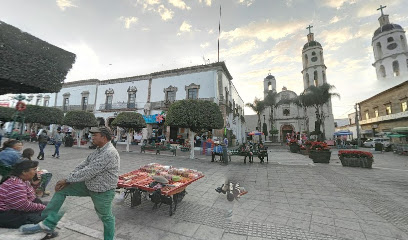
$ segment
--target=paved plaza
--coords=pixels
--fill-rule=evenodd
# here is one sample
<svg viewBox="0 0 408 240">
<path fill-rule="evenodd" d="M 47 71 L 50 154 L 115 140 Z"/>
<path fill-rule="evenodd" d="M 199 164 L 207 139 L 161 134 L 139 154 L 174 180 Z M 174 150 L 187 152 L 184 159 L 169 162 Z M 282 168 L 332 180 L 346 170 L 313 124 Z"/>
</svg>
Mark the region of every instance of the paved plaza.
<svg viewBox="0 0 408 240">
<path fill-rule="evenodd" d="M 249 240 L 264 239 L 360 239 L 375 240 L 408 239 L 408 157 L 389 153 L 375 153 L 373 169 L 369 169 L 342 167 L 337 155 L 337 150 L 332 150 L 331 164 L 314 164 L 307 156 L 291 153 L 283 146 L 272 146 L 269 151 L 269 162 L 261 165 L 255 157 L 253 164 L 243 164 L 243 157 L 233 156 L 231 162 L 227 166 L 210 162 L 212 157 L 201 155 L 196 150 L 196 159 L 192 160 L 188 158 L 188 153 L 177 152 L 177 157 L 171 156 L 171 152 L 164 152 L 160 155 L 156 155 L 151 152 L 140 153 L 140 146 L 132 146 L 133 152 L 125 153 L 125 145 L 117 145 L 121 158 L 120 174 L 125 173 L 138 168 L 142 165 L 154 162 L 166 165 L 196 169 L 204 173 L 205 177 L 187 187 L 187 194 L 178 206 L 175 215 L 169 216 L 168 205 L 163 205 L 158 209 L 152 210 L 153 203 L 148 200 L 143 200 L 140 206 L 130 208 L 127 202 L 113 205 L 116 218 L 116 239 L 245 239 Z M 66 213 L 59 226 L 59 236 L 55 239 L 101 239 L 103 227 L 95 212 L 90 198 L 68 197 L 64 207 Z M 61 159 L 55 159 L 51 157 L 54 146 L 46 146 L 46 160 L 40 162 L 40 167 L 48 170 L 54 174 L 48 190 L 52 191 L 56 181 L 64 177 L 93 150 L 83 147 L 61 148 Z M 228 202 L 225 195 L 216 193 L 214 189 L 220 186 L 228 175 L 245 187 L 249 192 L 238 201 Z M 26 142 L 25 147 L 31 147 L 38 151 L 36 144 Z M 43 199 L 50 200 L 51 196 Z"/>
</svg>

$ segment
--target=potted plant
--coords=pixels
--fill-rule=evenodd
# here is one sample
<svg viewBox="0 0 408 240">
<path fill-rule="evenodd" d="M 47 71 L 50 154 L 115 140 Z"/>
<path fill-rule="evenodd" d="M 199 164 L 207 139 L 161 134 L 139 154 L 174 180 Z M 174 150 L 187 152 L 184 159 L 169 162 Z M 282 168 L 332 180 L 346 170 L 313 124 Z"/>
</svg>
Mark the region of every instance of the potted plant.
<svg viewBox="0 0 408 240">
<path fill-rule="evenodd" d="M 290 152 L 294 153 L 298 153 L 300 150 L 300 146 L 298 144 L 296 139 L 291 139 L 289 143 Z"/>
<path fill-rule="evenodd" d="M 329 163 L 330 161 L 331 154 L 330 147 L 324 142 L 320 142 L 316 141 L 318 142 L 312 142 L 311 144 L 309 156 L 313 161 L 315 163 Z"/>
<path fill-rule="evenodd" d="M 340 159 L 343 166 L 356 167 L 368 168 L 372 168 L 373 158 L 373 157 L 372 153 L 363 151 L 353 150 L 340 150 L 338 154 Z"/>
<path fill-rule="evenodd" d="M 309 155 L 310 151 L 311 143 L 311 141 L 305 141 L 301 147 L 300 145 L 300 153 L 303 155 Z"/>
</svg>

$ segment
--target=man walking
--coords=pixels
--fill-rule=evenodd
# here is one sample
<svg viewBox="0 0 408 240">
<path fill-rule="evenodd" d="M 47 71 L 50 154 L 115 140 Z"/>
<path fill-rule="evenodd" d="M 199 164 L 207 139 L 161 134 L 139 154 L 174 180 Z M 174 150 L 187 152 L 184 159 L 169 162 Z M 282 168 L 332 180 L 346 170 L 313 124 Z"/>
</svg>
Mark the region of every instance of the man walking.
<svg viewBox="0 0 408 240">
<path fill-rule="evenodd" d="M 57 225 L 58 222 L 62 216 L 59 211 L 67 196 L 74 196 L 83 197 L 87 196 L 91 197 L 96 211 L 104 226 L 104 240 L 113 240 L 115 231 L 115 219 L 112 213 L 112 203 L 115 193 L 114 191 L 118 181 L 120 157 L 117 151 L 110 142 L 112 135 L 111 131 L 107 127 L 91 128 L 93 142 L 98 148 L 92 153 L 70 173 L 67 179 L 59 180 L 55 187 L 55 194 L 43 212 L 44 216 L 48 216 L 43 221 L 37 224 L 30 224 L 21 226 L 19 230 L 25 234 L 31 234 L 43 231 L 43 232 L 52 233 Z"/>
<path fill-rule="evenodd" d="M 44 149 L 46 146 L 48 142 L 49 138 L 47 134 L 46 130 L 43 130 L 39 135 L 38 139 L 40 152 L 39 151 L 39 156 L 38 154 L 37 159 L 42 160 L 44 160 Z"/>
<path fill-rule="evenodd" d="M 53 140 L 54 138 L 55 147 L 55 151 L 53 155 L 51 156 L 58 158 L 59 158 L 60 154 L 59 153 L 59 149 L 62 143 L 63 135 L 61 131 L 61 128 L 59 127 L 58 126 L 57 131 L 54 135 Z"/>
</svg>

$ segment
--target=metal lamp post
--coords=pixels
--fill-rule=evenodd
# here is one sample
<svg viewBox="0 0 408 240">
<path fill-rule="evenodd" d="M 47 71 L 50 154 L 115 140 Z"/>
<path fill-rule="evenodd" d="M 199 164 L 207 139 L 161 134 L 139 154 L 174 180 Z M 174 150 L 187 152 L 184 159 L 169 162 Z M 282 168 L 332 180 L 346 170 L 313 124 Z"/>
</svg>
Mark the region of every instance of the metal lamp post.
<svg viewBox="0 0 408 240">
<path fill-rule="evenodd" d="M 20 134 L 22 134 L 23 133 L 24 123 L 25 118 L 23 113 L 22 113 L 25 109 L 25 103 L 22 101 L 26 99 L 25 96 L 20 94 L 20 95 L 14 97 L 15 100 L 17 100 L 16 106 L 16 110 L 13 117 L 13 121 L 11 131 L 11 136 L 13 133 L 15 124 L 19 117 L 21 118 L 21 125 Z"/>
<path fill-rule="evenodd" d="M 265 115 L 263 115 L 264 121 L 264 126 L 266 124 Z M 264 141 L 266 141 L 266 133 L 264 133 Z M 262 133 L 263 131 L 263 124 L 262 126 Z"/>
</svg>

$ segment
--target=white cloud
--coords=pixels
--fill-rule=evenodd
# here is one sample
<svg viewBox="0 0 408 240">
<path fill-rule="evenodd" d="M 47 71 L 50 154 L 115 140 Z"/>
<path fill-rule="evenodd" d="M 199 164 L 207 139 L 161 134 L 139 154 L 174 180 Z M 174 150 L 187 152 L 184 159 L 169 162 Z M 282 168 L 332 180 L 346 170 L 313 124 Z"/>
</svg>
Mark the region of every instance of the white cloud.
<svg viewBox="0 0 408 240">
<path fill-rule="evenodd" d="M 204 42 L 206 43 L 200 44 L 201 49 L 202 48 L 206 48 L 209 47 L 210 43 L 208 42 Z"/>
<path fill-rule="evenodd" d="M 124 22 L 124 25 L 126 29 L 129 29 L 131 26 L 131 24 L 136 23 L 138 22 L 138 18 L 134 17 L 127 17 L 121 16 L 119 19 L 119 20 Z"/>
<path fill-rule="evenodd" d="M 77 7 L 77 6 L 72 3 L 74 1 L 72 0 L 56 0 L 57 6 L 63 11 L 65 11 L 66 8 Z"/>
<path fill-rule="evenodd" d="M 256 48 L 256 42 L 253 40 L 249 40 L 235 46 L 230 47 L 227 49 L 222 49 L 220 53 L 220 57 L 221 56 L 224 58 L 230 57 L 234 57 L 249 53 L 251 51 Z"/>
<path fill-rule="evenodd" d="M 160 5 L 158 9 L 159 10 L 157 10 L 160 15 L 162 19 L 162 20 L 166 21 L 172 19 L 174 15 L 174 12 L 170 9 L 166 8 L 164 5 Z"/>
<path fill-rule="evenodd" d="M 354 4 L 359 0 L 320 0 L 320 3 L 325 6 L 327 6 L 333 8 L 340 9 L 343 5 L 348 4 Z"/>
<path fill-rule="evenodd" d="M 212 2 L 212 0 L 199 0 L 200 3 L 204 2 L 207 6 L 211 6 Z"/>
<path fill-rule="evenodd" d="M 256 38 L 264 42 L 270 39 L 279 39 L 287 36 L 296 32 L 296 31 L 303 30 L 303 28 L 307 23 L 303 21 L 293 22 L 295 21 L 276 22 L 272 22 L 267 20 L 260 22 L 253 22 L 247 25 L 240 28 L 237 28 L 231 31 L 221 33 L 221 38 L 226 39 L 232 41 L 244 38 Z"/>
<path fill-rule="evenodd" d="M 150 28 L 146 27 L 144 27 L 140 30 L 145 31 L 150 31 Z"/>
<path fill-rule="evenodd" d="M 188 6 L 186 4 L 183 0 L 169 0 L 169 3 L 176 7 L 184 10 L 185 9 L 189 10 L 192 9 Z"/>
<path fill-rule="evenodd" d="M 325 49 L 328 50 L 335 50 L 339 48 L 342 44 L 354 38 L 350 27 L 345 27 L 341 29 L 324 30 L 321 34 L 319 34 L 320 39 L 321 37 L 325 43 Z"/>
<path fill-rule="evenodd" d="M 338 22 L 340 19 L 336 16 L 335 16 L 330 20 L 330 24 Z"/>
<path fill-rule="evenodd" d="M 357 11 L 357 17 L 361 18 L 375 15 L 380 16 L 380 11 L 376 9 L 378 9 L 380 4 L 379 5 L 378 1 L 372 0 L 366 0 Z M 388 6 L 396 6 L 400 4 L 401 0 L 384 0 L 380 3 L 383 5 Z M 388 8 L 384 8 L 386 9 L 383 9 L 385 15 L 387 12 Z"/>
<path fill-rule="evenodd" d="M 191 32 L 192 25 L 191 25 L 185 21 L 183 21 L 183 22 L 179 29 L 179 33 L 176 35 L 181 35 L 183 33 L 187 32 Z"/>
<path fill-rule="evenodd" d="M 249 7 L 251 5 L 252 5 L 255 0 L 238 0 L 239 3 L 245 5 Z"/>
</svg>

